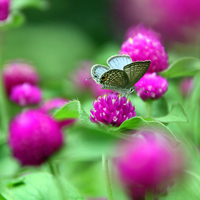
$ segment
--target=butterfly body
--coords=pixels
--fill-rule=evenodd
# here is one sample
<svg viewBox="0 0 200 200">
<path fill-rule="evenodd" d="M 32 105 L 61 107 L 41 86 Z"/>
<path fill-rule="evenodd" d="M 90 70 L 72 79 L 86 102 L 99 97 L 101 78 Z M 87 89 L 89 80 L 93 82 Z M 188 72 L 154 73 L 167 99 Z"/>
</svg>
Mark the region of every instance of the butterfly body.
<svg viewBox="0 0 200 200">
<path fill-rule="evenodd" d="M 132 60 L 130 56 L 124 55 L 117 55 L 109 58 L 107 62 L 110 67 L 110 68 L 106 66 L 102 65 L 94 65 L 91 70 L 91 73 L 92 77 L 96 82 L 97 83 L 102 85 L 102 89 L 106 89 L 118 91 L 119 93 L 126 94 L 124 95 L 129 94 L 134 91 L 134 86 L 136 82 L 138 82 L 148 69 L 150 65 L 150 61 L 140 61 L 132 62 Z"/>
</svg>

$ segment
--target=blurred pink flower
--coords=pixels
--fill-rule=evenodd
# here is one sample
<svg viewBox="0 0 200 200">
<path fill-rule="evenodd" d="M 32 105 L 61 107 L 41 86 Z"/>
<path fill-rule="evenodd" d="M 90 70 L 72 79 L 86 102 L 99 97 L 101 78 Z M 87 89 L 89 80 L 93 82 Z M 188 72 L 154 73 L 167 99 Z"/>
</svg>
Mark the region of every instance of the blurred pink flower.
<svg viewBox="0 0 200 200">
<path fill-rule="evenodd" d="M 162 97 L 168 89 L 168 81 L 164 78 L 159 75 L 156 75 L 156 73 L 151 73 L 153 74 L 146 73 L 135 85 L 135 87 L 138 87 L 134 90 L 136 90 L 138 96 L 142 98 L 142 100 L 153 99 L 158 99 Z"/>
<path fill-rule="evenodd" d="M 9 14 L 10 0 L 0 0 L 0 21 L 2 21 L 6 20 Z"/>
<path fill-rule="evenodd" d="M 78 90 L 86 90 L 90 88 L 93 83 L 92 80 L 93 79 L 87 79 L 91 77 L 91 68 L 93 64 L 91 61 L 84 61 L 80 62 L 78 66 L 79 66 L 79 67 L 75 73 L 74 73 L 72 78 L 74 83 Z"/>
<path fill-rule="evenodd" d="M 134 27 L 131 31 L 131 32 L 127 33 L 128 35 L 132 35 L 132 37 L 130 37 L 122 44 L 121 49 L 119 53 L 122 54 L 129 55 L 133 61 L 140 61 L 151 60 L 151 64 L 147 72 L 151 73 L 154 72 L 160 72 L 168 68 L 169 65 L 168 60 L 168 56 L 163 46 L 158 38 L 157 34 L 150 30 L 142 26 L 135 28 L 135 33 L 134 31 Z"/>
<path fill-rule="evenodd" d="M 115 15 L 121 26 L 126 29 L 133 25 L 137 24 L 142 22 L 143 24 L 148 26 L 161 33 L 162 37 L 168 40 L 173 40 L 184 41 L 189 38 L 193 39 L 190 31 L 194 31 L 198 34 L 200 26 L 200 11 L 199 13 L 200 1 L 198 0 L 144 0 L 146 1 L 138 0 L 128 0 L 124 1 L 122 0 L 118 0 L 115 4 Z"/>
<path fill-rule="evenodd" d="M 145 191 L 150 189 L 155 192 L 155 195 L 160 195 L 158 194 L 162 192 L 166 192 L 168 186 L 170 186 L 182 173 L 184 169 L 185 165 L 184 155 L 182 149 L 177 147 L 173 147 L 168 138 L 161 134 L 163 133 L 148 131 L 140 131 L 122 143 L 117 147 L 117 152 L 119 152 L 115 161 L 116 166 L 118 170 L 119 176 L 125 188 L 130 195 L 136 199 L 144 199 L 145 195 Z"/>
<path fill-rule="evenodd" d="M 97 123 L 109 124 L 113 126 L 119 126 L 126 120 L 136 116 L 135 108 L 129 99 L 128 101 L 126 97 L 123 97 L 118 94 L 114 94 L 110 93 L 101 97 L 100 95 L 97 100 L 93 102 L 94 109 L 91 109 L 91 113 L 90 118 L 92 122 Z"/>
<path fill-rule="evenodd" d="M 9 126 L 9 139 L 8 137 L 10 147 L 15 158 L 19 160 L 22 165 L 39 165 L 46 161 L 46 160 L 62 146 L 63 142 L 63 137 L 60 129 L 56 122 L 49 116 L 43 112 L 36 110 L 27 110 L 19 114 L 12 120 Z"/>
<path fill-rule="evenodd" d="M 29 83 L 25 83 L 20 85 L 19 85 L 12 87 L 12 88 L 10 96 L 10 100 L 16 103 L 21 106 L 25 106 L 38 104 L 41 101 L 42 97 L 42 93 L 40 89 L 36 86 L 30 85 Z"/>
<path fill-rule="evenodd" d="M 25 83 L 28 83 L 32 85 L 36 85 L 37 84 L 39 80 L 39 76 L 35 69 L 30 64 L 21 62 L 14 62 L 14 61 L 5 65 L 5 66 L 2 73 L 3 75 L 3 77 L 5 88 L 7 92 L 7 94 L 10 94 L 12 87 Z"/>
<path fill-rule="evenodd" d="M 184 78 L 181 82 L 179 88 L 180 86 L 180 91 L 181 93 L 184 97 L 189 95 L 189 93 L 190 95 L 193 89 L 193 78 Z"/>
<path fill-rule="evenodd" d="M 52 111 L 58 109 L 62 107 L 68 103 L 69 103 L 69 100 L 61 98 L 54 98 L 52 99 L 46 100 L 41 103 L 40 108 L 43 111 L 50 114 Z M 75 123 L 76 119 L 64 119 L 66 120 L 57 121 L 58 124 L 60 128 L 68 126 L 74 124 L 74 121 Z"/>
</svg>

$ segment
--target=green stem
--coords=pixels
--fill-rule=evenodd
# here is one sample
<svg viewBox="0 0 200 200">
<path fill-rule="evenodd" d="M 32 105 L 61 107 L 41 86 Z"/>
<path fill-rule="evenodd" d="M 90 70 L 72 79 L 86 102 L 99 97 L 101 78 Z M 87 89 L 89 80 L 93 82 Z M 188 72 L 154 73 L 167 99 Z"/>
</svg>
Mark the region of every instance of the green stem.
<svg viewBox="0 0 200 200">
<path fill-rule="evenodd" d="M 58 174 L 58 172 L 54 164 L 49 160 L 48 162 L 49 168 L 51 172 L 51 173 L 55 178 L 57 185 L 57 186 L 60 191 L 61 196 L 62 200 L 66 200 L 68 199 L 65 194 L 64 190 L 63 185 Z"/>
<path fill-rule="evenodd" d="M 103 154 L 102 157 L 102 165 L 104 173 L 105 180 L 107 192 L 108 198 L 108 200 L 113 200 L 112 190 L 111 185 L 110 177 L 109 173 L 108 162 L 107 156 Z"/>
<path fill-rule="evenodd" d="M 146 115 L 148 118 L 151 117 L 151 112 L 152 108 L 151 110 L 152 105 L 152 101 L 150 100 L 151 101 L 147 101 L 145 102 L 146 110 Z"/>
<path fill-rule="evenodd" d="M 0 53 L 0 113 L 1 125 L 1 129 L 4 134 L 7 134 L 8 130 L 8 126 L 9 120 L 7 110 L 6 102 L 6 98 L 3 84 L 2 75 L 2 60 L 1 51 Z"/>
<path fill-rule="evenodd" d="M 145 200 L 154 200 L 154 193 L 153 189 L 148 189 L 150 190 L 146 190 Z"/>
</svg>

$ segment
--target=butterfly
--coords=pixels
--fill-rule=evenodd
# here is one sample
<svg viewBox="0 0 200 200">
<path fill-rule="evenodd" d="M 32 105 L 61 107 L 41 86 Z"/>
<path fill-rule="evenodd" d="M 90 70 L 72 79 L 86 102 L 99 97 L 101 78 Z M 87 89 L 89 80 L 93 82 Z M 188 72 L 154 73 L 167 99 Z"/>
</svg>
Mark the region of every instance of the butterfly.
<svg viewBox="0 0 200 200">
<path fill-rule="evenodd" d="M 129 55 L 116 55 L 115 56 L 111 56 L 107 61 L 107 63 L 109 67 L 102 65 L 97 64 L 92 66 L 91 71 L 91 75 L 95 82 L 102 85 L 101 89 L 115 90 L 116 91 L 124 95 L 128 95 L 133 92 L 135 87 L 134 86 L 142 77 L 147 71 L 149 67 L 151 62 L 150 60 L 144 61 L 137 61 L 133 62 Z"/>
</svg>

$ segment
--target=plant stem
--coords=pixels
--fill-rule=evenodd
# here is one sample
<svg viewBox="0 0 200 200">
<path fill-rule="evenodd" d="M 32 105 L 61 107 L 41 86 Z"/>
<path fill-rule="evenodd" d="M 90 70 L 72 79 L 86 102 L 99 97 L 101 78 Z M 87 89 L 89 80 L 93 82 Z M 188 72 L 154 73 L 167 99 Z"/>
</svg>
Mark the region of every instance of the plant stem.
<svg viewBox="0 0 200 200">
<path fill-rule="evenodd" d="M 107 192 L 108 198 L 108 200 L 113 200 L 112 190 L 111 187 L 111 183 L 109 174 L 108 161 L 107 156 L 103 154 L 102 157 L 102 165 L 104 173 L 105 180 Z"/>
<path fill-rule="evenodd" d="M 61 181 L 59 175 L 58 177 L 58 173 L 53 163 L 49 160 L 48 163 L 51 173 L 55 178 L 57 185 L 58 190 L 60 190 L 60 192 L 62 200 L 66 200 L 68 199 L 65 194 L 64 191 L 63 185 Z"/>
<path fill-rule="evenodd" d="M 154 190 L 152 189 L 148 189 L 150 190 L 146 190 L 145 200 L 154 200 Z"/>
<path fill-rule="evenodd" d="M 147 101 L 145 102 L 146 110 L 146 115 L 148 118 L 151 117 L 151 113 L 152 101 L 150 100 L 151 101 Z"/>
<path fill-rule="evenodd" d="M 1 129 L 4 134 L 7 134 L 8 130 L 8 124 L 9 122 L 7 110 L 5 94 L 3 81 L 2 76 L 3 65 L 2 62 L 2 49 L 0 49 L 0 113 L 1 125 Z M 2 38 L 0 41 L 1 47 L 2 45 Z M 2 36 L 2 32 L 0 32 L 0 36 Z"/>
</svg>

